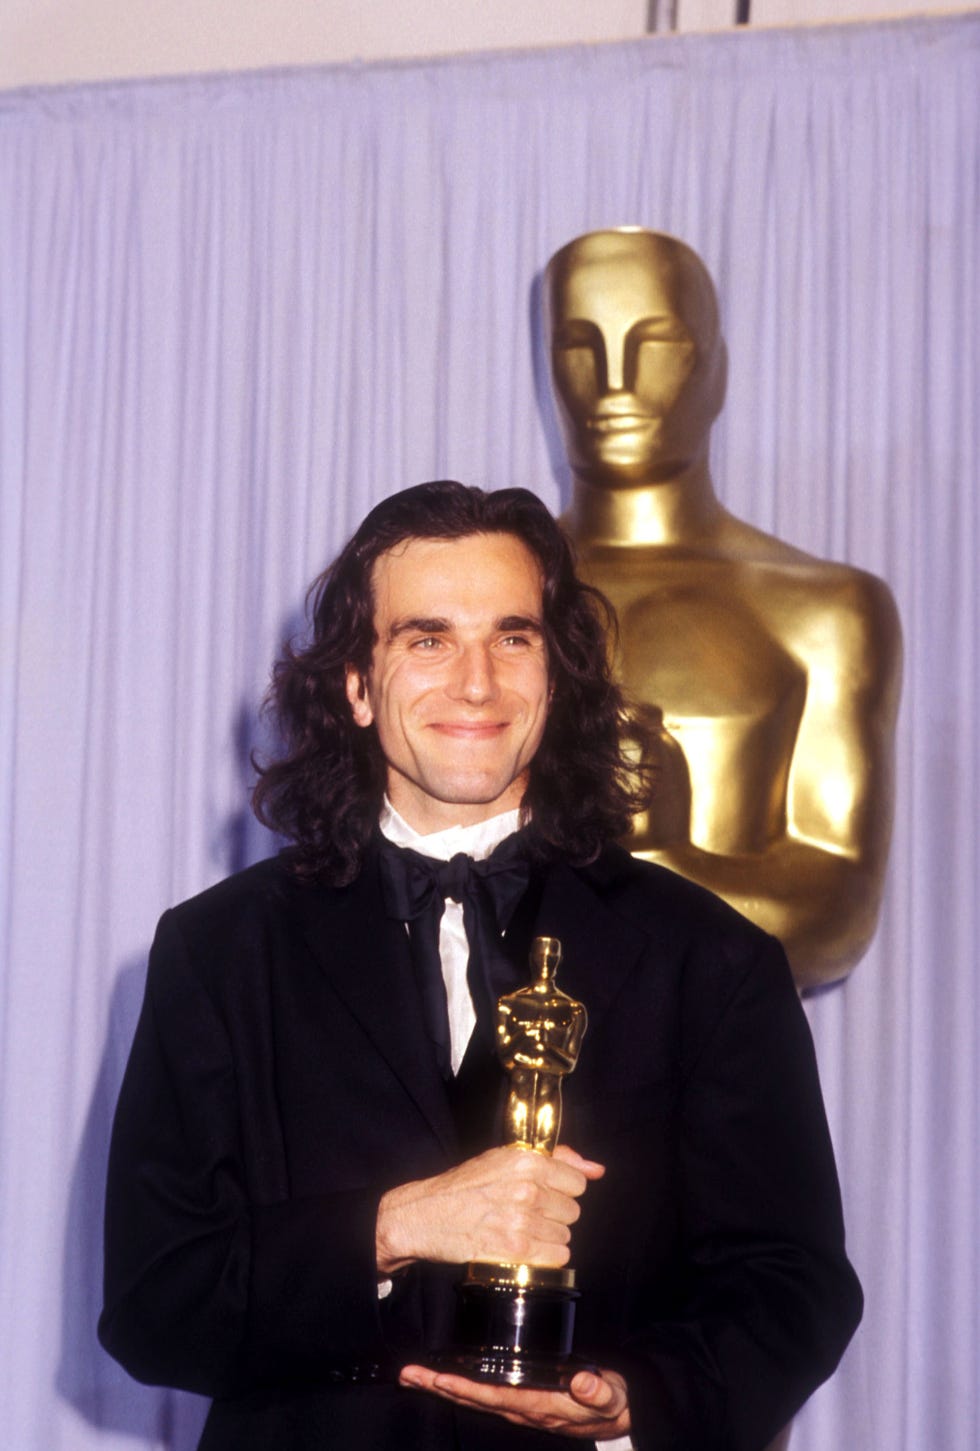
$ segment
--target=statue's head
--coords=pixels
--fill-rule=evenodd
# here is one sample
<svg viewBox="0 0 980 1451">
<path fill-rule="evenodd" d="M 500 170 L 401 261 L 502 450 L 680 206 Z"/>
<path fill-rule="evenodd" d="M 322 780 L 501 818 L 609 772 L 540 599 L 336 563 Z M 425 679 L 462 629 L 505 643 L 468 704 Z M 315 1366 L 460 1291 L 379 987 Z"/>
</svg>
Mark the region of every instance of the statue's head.
<svg viewBox="0 0 980 1451">
<path fill-rule="evenodd" d="M 705 266 L 690 248 L 671 236 L 635 227 L 589 233 L 568 243 L 553 256 L 546 269 L 545 302 L 553 382 L 569 459 L 576 474 L 597 482 L 619 487 L 671 478 L 705 454 L 711 424 L 723 405 L 728 360 L 720 330 L 715 290 Z"/>
</svg>

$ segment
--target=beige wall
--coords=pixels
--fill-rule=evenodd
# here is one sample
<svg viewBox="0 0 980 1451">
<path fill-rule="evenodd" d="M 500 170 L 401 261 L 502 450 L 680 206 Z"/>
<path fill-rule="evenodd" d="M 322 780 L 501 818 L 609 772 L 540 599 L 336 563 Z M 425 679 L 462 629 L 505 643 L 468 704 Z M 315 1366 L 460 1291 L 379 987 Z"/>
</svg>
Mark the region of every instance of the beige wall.
<svg viewBox="0 0 980 1451">
<path fill-rule="evenodd" d="M 645 34 L 657 0 L 2 0 L 0 7 L 0 88 L 68 81 L 432 55 L 475 50 L 623 39 Z M 780 24 L 944 10 L 949 0 L 752 0 L 752 23 Z M 680 30 L 723 28 L 732 22 L 736 0 L 676 0 L 677 25 Z M 660 0 L 661 15 L 669 10 L 671 0 Z"/>
</svg>

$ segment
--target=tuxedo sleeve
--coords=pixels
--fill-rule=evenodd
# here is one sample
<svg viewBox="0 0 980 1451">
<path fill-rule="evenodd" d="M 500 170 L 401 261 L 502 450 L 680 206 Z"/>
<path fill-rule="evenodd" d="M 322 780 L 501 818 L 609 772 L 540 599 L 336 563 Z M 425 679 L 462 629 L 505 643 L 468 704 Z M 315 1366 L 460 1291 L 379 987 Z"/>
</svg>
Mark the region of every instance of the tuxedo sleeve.
<svg viewBox="0 0 980 1451">
<path fill-rule="evenodd" d="M 836 1366 L 861 1316 L 861 1290 L 846 1257 L 839 1189 L 808 1025 L 778 943 L 765 939 L 729 993 L 719 995 L 693 972 L 682 1017 L 684 1056 L 678 1138 L 680 1235 L 683 1248 L 676 1313 L 643 1326 L 625 1346 L 634 1442 L 639 1451 L 760 1451 Z"/>
<path fill-rule="evenodd" d="M 105 1303 L 98 1330 L 103 1346 L 139 1380 L 220 1396 L 282 1383 L 316 1383 L 380 1354 L 381 1341 L 374 1236 L 379 1188 L 261 1202 L 246 1183 L 239 1073 L 218 994 L 195 967 L 172 913 L 163 917 L 151 952 L 145 997 L 116 1112 L 109 1161 L 105 1230 Z"/>
</svg>

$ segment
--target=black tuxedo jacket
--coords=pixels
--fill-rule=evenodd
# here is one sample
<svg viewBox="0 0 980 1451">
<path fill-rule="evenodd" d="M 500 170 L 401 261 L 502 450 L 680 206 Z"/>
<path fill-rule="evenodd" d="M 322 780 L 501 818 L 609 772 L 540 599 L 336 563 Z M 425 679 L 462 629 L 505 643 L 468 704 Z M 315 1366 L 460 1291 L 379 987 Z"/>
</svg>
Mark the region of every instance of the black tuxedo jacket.
<svg viewBox="0 0 980 1451">
<path fill-rule="evenodd" d="M 164 915 L 151 953 L 146 996 L 118 1106 L 109 1167 L 103 1343 L 138 1379 L 201 1391 L 215 1398 L 201 1445 L 211 1451 L 327 1451 L 331 1448 L 558 1448 L 583 1444 L 518 1428 L 390 1384 L 350 1383 L 364 1364 L 413 1361 L 445 1340 L 451 1320 L 455 1267 L 418 1265 L 398 1276 L 390 1297 L 378 1300 L 373 1232 L 378 1199 L 387 1187 L 440 1172 L 460 1158 L 453 1117 L 424 1027 L 402 926 L 384 916 L 375 854 L 348 888 L 300 884 L 276 861 L 262 862 Z M 860 1316 L 860 1290 L 845 1256 L 839 1195 L 808 1030 L 780 947 L 714 897 L 680 878 L 610 847 L 590 868 L 547 867 L 532 929 L 562 939 L 562 989 L 587 1004 L 589 1023 L 577 1070 L 565 1083 L 562 1139 L 608 1168 L 586 1191 L 571 1247 L 580 1290 L 575 1347 L 627 1375 L 635 1446 L 645 1451 L 758 1451 L 835 1366 Z"/>
</svg>

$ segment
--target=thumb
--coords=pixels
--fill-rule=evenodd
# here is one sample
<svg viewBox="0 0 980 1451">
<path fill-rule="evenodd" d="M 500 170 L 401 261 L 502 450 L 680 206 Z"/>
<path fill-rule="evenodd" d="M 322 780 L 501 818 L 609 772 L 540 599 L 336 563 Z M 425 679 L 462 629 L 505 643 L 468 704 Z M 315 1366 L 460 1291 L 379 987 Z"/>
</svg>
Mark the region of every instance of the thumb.
<svg viewBox="0 0 980 1451">
<path fill-rule="evenodd" d="M 559 1144 L 555 1149 L 552 1157 L 568 1164 L 577 1169 L 589 1180 L 595 1180 L 602 1177 L 606 1171 L 603 1164 L 585 1158 L 567 1144 Z"/>
<path fill-rule="evenodd" d="M 625 1408 L 627 1400 L 625 1383 L 622 1378 L 614 1372 L 593 1373 L 588 1371 L 581 1371 L 574 1376 L 570 1385 L 570 1391 L 574 1399 L 613 1420 Z"/>
</svg>

